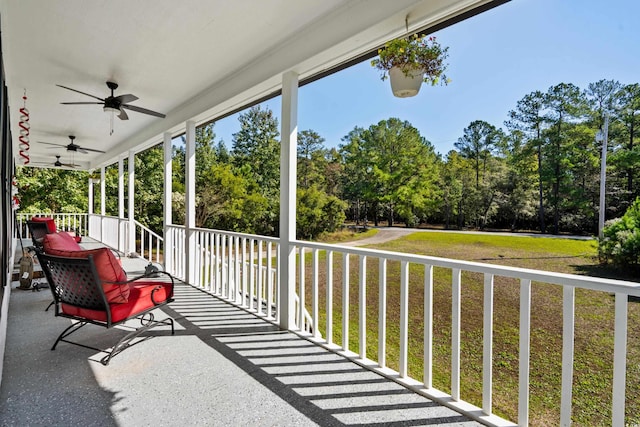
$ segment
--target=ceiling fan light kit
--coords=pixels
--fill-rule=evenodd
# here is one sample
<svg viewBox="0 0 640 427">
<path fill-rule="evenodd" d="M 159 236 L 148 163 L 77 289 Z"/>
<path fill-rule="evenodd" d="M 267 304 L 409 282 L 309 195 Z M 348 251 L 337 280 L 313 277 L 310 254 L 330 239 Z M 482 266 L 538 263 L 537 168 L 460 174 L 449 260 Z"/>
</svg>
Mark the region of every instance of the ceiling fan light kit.
<svg viewBox="0 0 640 427">
<path fill-rule="evenodd" d="M 69 105 L 103 105 L 103 111 L 111 115 L 111 127 L 110 134 L 113 134 L 113 117 L 116 116 L 122 120 L 126 120 L 130 119 L 124 109 L 165 119 L 166 115 L 155 111 L 129 104 L 131 102 L 138 100 L 139 98 L 132 94 L 127 94 L 115 96 L 114 92 L 118 87 L 117 83 L 109 81 L 105 83 L 111 92 L 110 96 L 103 98 L 82 91 L 58 84 L 57 86 L 62 88 L 82 94 L 98 100 L 101 102 L 63 102 L 60 104 Z"/>
</svg>

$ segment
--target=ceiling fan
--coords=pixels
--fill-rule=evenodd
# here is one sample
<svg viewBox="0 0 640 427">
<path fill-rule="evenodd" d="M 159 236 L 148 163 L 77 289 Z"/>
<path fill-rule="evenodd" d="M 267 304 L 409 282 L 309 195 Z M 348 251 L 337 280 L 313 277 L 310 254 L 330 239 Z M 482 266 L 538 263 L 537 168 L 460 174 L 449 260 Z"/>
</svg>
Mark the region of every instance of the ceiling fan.
<svg viewBox="0 0 640 427">
<path fill-rule="evenodd" d="M 63 147 L 67 149 L 67 151 L 77 152 L 85 154 L 89 152 L 105 153 L 105 151 L 83 147 L 82 147 L 74 143 L 75 136 L 71 135 L 69 136 L 71 143 L 66 145 L 62 144 L 51 143 L 47 142 L 39 141 L 37 143 L 50 145 L 58 147 Z M 54 147 L 49 147 L 52 148 Z"/>
<path fill-rule="evenodd" d="M 107 81 L 106 84 L 111 91 L 111 95 L 105 98 L 101 98 L 75 89 L 58 84 L 59 87 L 82 94 L 101 101 L 102 102 L 63 102 L 60 104 L 71 105 L 85 105 L 92 104 L 103 105 L 103 111 L 114 114 L 122 120 L 128 120 L 128 114 L 123 110 L 129 110 L 162 118 L 166 115 L 151 110 L 128 104 L 139 99 L 135 95 L 129 94 L 114 96 L 114 90 L 118 87 L 117 83 Z"/>
<path fill-rule="evenodd" d="M 81 166 L 73 163 L 62 163 L 60 160 L 61 155 L 56 155 L 56 160 L 53 164 L 53 166 L 58 167 L 63 167 L 61 166 L 72 168 L 77 168 Z M 52 164 L 48 162 L 35 162 L 36 164 L 48 166 Z"/>
</svg>

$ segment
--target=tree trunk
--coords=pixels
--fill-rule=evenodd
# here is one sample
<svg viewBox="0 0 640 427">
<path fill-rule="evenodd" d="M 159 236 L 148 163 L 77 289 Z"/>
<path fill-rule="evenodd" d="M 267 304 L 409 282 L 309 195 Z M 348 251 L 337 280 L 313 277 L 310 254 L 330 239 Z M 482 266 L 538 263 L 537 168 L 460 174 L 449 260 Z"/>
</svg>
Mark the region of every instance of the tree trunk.
<svg viewBox="0 0 640 427">
<path fill-rule="evenodd" d="M 539 129 L 538 131 L 538 164 L 539 186 L 539 218 L 540 230 L 543 235 L 546 231 L 544 206 L 543 193 L 542 167 L 542 145 L 540 141 Z"/>
<path fill-rule="evenodd" d="M 375 202 L 373 208 L 374 224 L 376 227 L 379 225 L 378 214 L 377 216 L 378 206 L 378 202 Z"/>
<path fill-rule="evenodd" d="M 451 204 L 447 203 L 445 205 L 445 229 L 449 229 L 450 227 L 450 222 L 451 210 L 450 205 Z"/>
</svg>

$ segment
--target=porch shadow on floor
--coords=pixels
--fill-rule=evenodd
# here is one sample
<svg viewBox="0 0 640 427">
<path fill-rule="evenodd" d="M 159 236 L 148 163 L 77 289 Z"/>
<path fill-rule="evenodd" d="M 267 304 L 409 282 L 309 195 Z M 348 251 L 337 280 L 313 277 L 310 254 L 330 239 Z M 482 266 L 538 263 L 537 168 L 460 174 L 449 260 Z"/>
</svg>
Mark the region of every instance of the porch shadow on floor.
<svg viewBox="0 0 640 427">
<path fill-rule="evenodd" d="M 68 323 L 68 319 L 54 318 L 53 313 L 43 311 L 51 298 L 49 291 L 31 292 L 12 290 L 3 379 L 0 394 L 0 418 L 2 426 L 67 425 L 123 426 L 161 425 L 298 426 L 312 425 L 335 426 L 349 425 L 411 426 L 426 425 L 469 426 L 478 424 L 312 343 L 188 285 L 180 284 L 176 290 L 176 301 L 163 310 L 176 319 L 176 336 L 160 328 L 150 331 L 152 338 L 119 353 L 106 368 L 98 362 L 103 354 L 62 342 L 54 352 L 49 350 L 56 336 Z M 106 331 L 102 328 L 89 326 L 77 333 L 77 339 L 99 347 L 108 347 L 126 332 L 120 329 Z"/>
</svg>

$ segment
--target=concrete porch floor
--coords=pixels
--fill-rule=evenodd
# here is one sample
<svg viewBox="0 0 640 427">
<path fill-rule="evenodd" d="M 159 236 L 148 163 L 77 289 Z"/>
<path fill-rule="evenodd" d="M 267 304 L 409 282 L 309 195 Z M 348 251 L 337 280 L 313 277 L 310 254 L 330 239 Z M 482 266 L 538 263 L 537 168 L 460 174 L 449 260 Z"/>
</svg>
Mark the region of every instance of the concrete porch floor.
<svg viewBox="0 0 640 427">
<path fill-rule="evenodd" d="M 16 290 L 17 283 L 13 283 L 10 298 L 4 370 L 0 391 L 0 425 L 5 426 L 283 426 L 413 426 L 426 425 L 465 426 L 480 425 L 453 411 L 433 402 L 310 342 L 206 293 L 180 282 L 176 289 L 175 302 L 155 315 L 159 318 L 170 316 L 176 320 L 176 334 L 172 337 L 168 329 L 155 328 L 147 333 L 152 338 L 136 344 L 114 357 L 107 367 L 99 363 L 102 353 L 61 342 L 54 352 L 50 348 L 58 334 L 69 324 L 69 319 L 55 318 L 52 311 L 43 311 L 52 299 L 48 288 L 37 292 Z M 73 335 L 76 340 L 101 348 L 108 348 L 124 334 L 124 329 L 116 328 L 110 330 L 90 325 Z"/>
</svg>

